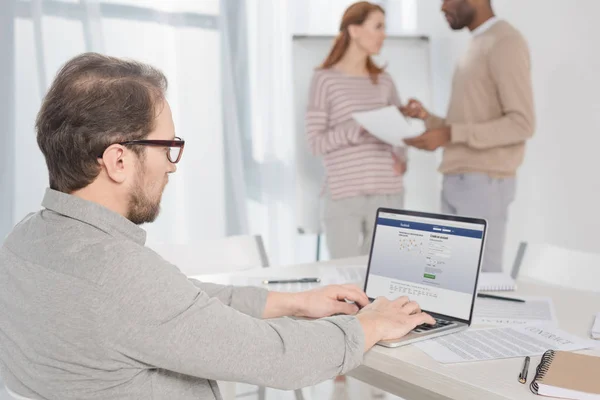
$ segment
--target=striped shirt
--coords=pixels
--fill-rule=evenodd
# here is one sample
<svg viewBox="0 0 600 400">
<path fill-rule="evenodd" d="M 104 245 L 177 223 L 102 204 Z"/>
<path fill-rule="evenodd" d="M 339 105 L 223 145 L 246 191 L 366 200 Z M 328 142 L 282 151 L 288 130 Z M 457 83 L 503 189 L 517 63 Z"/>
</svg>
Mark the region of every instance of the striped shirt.
<svg viewBox="0 0 600 400">
<path fill-rule="evenodd" d="M 392 77 L 387 73 L 381 73 L 375 85 L 368 76 L 352 76 L 333 69 L 322 69 L 315 71 L 312 80 L 306 118 L 306 129 L 309 147 L 313 154 L 323 156 L 326 173 L 326 185 L 330 195 L 333 200 L 363 195 L 399 193 L 403 190 L 402 176 L 397 175 L 394 171 L 394 161 L 392 153 L 395 152 L 401 160 L 405 159 L 404 148 L 395 148 L 381 141 L 363 129 L 352 117 L 353 113 L 375 109 L 391 105 L 401 105 Z"/>
</svg>

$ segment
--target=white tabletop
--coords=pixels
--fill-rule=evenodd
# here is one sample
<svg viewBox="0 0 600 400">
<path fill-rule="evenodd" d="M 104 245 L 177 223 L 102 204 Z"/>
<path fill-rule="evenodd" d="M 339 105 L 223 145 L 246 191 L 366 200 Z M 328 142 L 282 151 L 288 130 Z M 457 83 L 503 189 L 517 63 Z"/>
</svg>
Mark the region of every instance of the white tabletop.
<svg viewBox="0 0 600 400">
<path fill-rule="evenodd" d="M 349 375 L 394 394 L 409 399 L 473 399 L 500 400 L 541 399 L 530 392 L 529 385 L 541 357 L 532 357 L 527 384 L 520 384 L 517 379 L 523 362 L 523 357 L 507 359 L 454 364 L 440 364 L 415 347 L 410 345 L 404 347 L 393 349 L 376 346 L 366 354 L 363 365 L 348 374 Z M 583 338 L 590 338 L 590 331 L 595 313 L 600 312 L 600 293 L 593 293 L 543 285 L 530 281 L 518 281 L 517 295 L 545 296 L 553 299 L 559 323 L 559 328 Z M 293 266 L 252 269 L 235 273 L 235 276 L 284 278 L 318 276 L 331 267 L 366 265 L 366 257 Z M 226 284 L 231 282 L 232 274 L 195 276 L 200 280 Z M 581 352 L 600 356 L 600 348 L 588 350 Z"/>
</svg>

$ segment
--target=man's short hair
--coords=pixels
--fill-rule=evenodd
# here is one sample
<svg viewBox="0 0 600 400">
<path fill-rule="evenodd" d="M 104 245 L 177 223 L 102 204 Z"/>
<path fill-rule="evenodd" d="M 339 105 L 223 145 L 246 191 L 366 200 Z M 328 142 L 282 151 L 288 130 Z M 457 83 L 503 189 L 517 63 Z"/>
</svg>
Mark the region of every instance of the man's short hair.
<svg viewBox="0 0 600 400">
<path fill-rule="evenodd" d="M 108 146 L 114 143 L 145 138 L 155 128 L 155 120 L 167 88 L 167 80 L 162 72 L 146 64 L 93 53 L 84 53 L 70 60 L 60 70 L 45 97 L 36 119 L 37 142 L 46 160 L 49 174 L 49 184 L 52 189 L 67 193 L 83 188 L 93 182 L 100 172 L 98 158 Z M 131 148 L 142 157 L 143 146 Z"/>
</svg>

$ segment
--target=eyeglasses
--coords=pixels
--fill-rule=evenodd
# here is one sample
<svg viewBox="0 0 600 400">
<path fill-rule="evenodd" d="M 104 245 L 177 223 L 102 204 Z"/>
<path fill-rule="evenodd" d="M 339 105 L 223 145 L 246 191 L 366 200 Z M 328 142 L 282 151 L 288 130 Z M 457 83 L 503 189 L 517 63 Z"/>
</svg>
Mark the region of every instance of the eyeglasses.
<svg viewBox="0 0 600 400">
<path fill-rule="evenodd" d="M 170 162 L 175 164 L 179 162 L 182 156 L 184 148 L 185 140 L 175 136 L 175 140 L 135 140 L 117 143 L 115 143 L 123 146 L 134 145 L 155 146 L 168 148 L 167 157 Z M 101 158 L 102 154 L 98 157 Z"/>
</svg>

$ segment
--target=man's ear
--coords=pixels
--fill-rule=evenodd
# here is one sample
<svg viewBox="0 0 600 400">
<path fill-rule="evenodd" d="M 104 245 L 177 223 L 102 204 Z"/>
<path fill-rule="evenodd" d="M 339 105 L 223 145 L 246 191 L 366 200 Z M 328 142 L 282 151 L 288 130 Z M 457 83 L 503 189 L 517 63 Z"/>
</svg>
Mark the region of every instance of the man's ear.
<svg viewBox="0 0 600 400">
<path fill-rule="evenodd" d="M 108 176 L 112 180 L 116 183 L 123 183 L 127 177 L 127 160 L 123 146 L 116 144 L 108 147 L 105 151 L 101 160 L 100 161 Z"/>
</svg>

